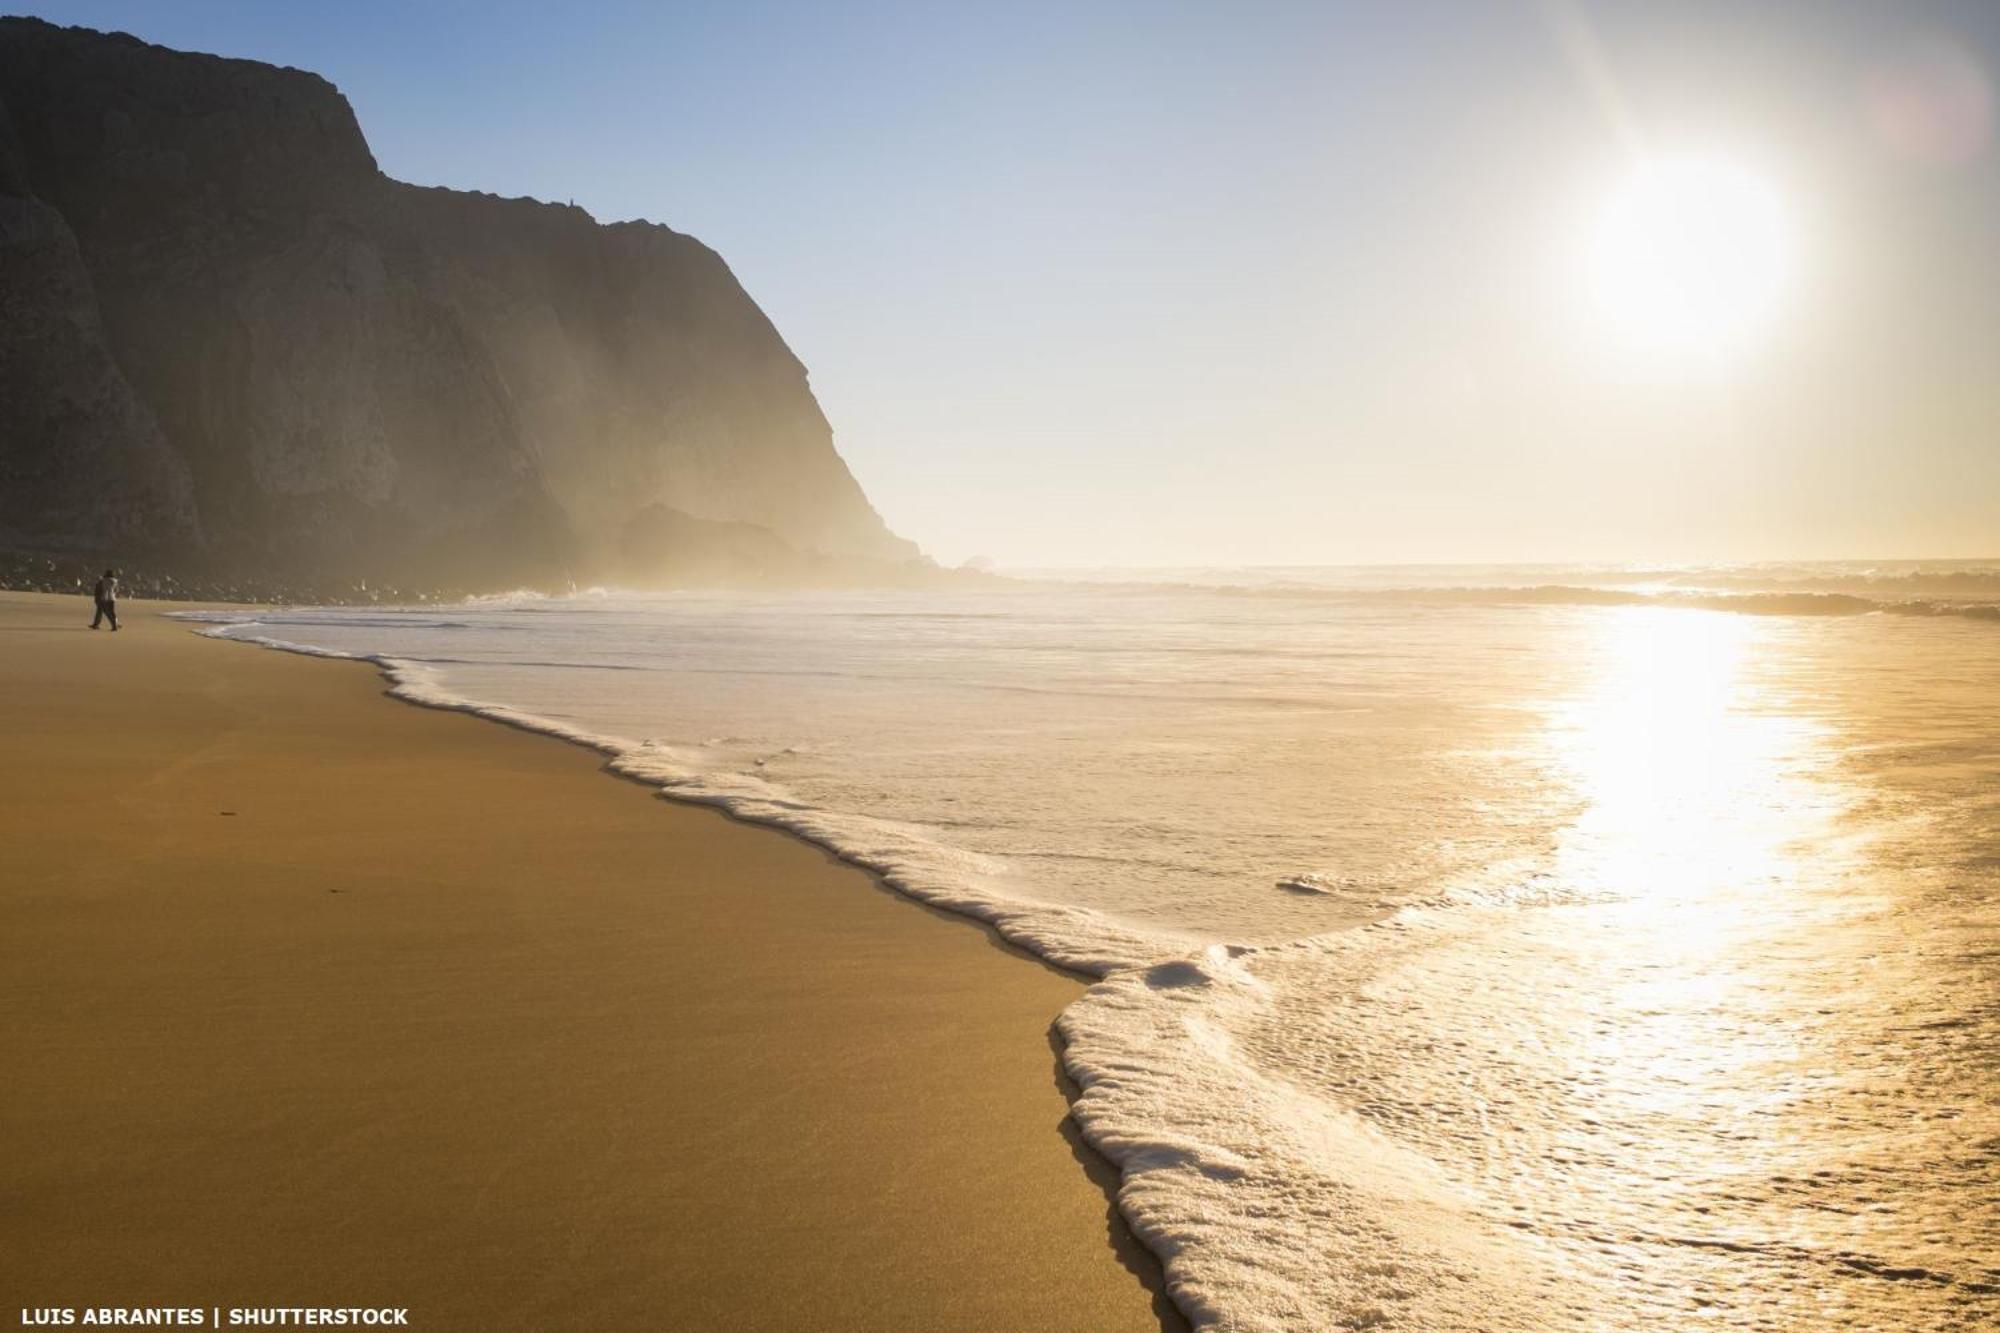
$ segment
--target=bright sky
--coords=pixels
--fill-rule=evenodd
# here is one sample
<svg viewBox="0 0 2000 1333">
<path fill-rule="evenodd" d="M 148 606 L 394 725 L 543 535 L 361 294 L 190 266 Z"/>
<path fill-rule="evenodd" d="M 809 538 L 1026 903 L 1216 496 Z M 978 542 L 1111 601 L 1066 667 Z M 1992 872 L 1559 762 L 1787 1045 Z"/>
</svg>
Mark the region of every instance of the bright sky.
<svg viewBox="0 0 2000 1333">
<path fill-rule="evenodd" d="M 1669 560 L 2000 555 L 2000 145 L 1995 144 L 2000 7 L 1989 0 L 1759 3 L 1533 0 L 1394 3 L 1035 2 L 383 3 L 248 5 L 229 0 L 31 2 L 42 17 L 317 70 L 348 94 L 383 169 L 406 181 L 571 200 L 605 220 L 645 217 L 697 235 L 720 251 L 808 366 L 843 453 L 890 524 L 948 564 L 981 554 L 1007 565 Z M 1683 222 L 1677 189 L 1719 179 L 1720 214 Z M 1635 148 L 1668 166 L 1634 174 Z"/>
</svg>

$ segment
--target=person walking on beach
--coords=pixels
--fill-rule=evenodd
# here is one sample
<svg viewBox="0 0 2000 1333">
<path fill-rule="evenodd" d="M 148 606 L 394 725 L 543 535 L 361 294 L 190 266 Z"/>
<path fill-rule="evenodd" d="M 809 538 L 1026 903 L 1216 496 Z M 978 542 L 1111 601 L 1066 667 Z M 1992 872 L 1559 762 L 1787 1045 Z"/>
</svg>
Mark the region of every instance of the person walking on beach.
<svg viewBox="0 0 2000 1333">
<path fill-rule="evenodd" d="M 116 569 L 106 569 L 94 589 L 96 613 L 89 627 L 94 630 L 99 628 L 101 622 L 108 619 L 111 628 L 115 633 L 119 628 L 116 611 L 117 573 Z"/>
</svg>

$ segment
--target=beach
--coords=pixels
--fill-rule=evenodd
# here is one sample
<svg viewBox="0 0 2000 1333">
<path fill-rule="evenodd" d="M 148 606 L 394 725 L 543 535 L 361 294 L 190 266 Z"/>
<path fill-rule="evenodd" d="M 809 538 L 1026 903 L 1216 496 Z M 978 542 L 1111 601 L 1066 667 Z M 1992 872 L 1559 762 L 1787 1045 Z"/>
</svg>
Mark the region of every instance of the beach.
<svg viewBox="0 0 2000 1333">
<path fill-rule="evenodd" d="M 811 845 L 604 775 L 601 755 L 471 717 L 393 703 L 372 665 L 301 658 L 203 638 L 143 602 L 123 607 L 124 631 L 89 633 L 86 599 L 0 593 L 0 719 L 10 760 L 1 770 L 0 997 L 4 997 L 0 1272 L 8 1311 L 41 1307 L 407 1307 L 412 1328 L 1139 1329 L 1178 1326 L 1151 1258 L 1126 1234 L 1109 1198 L 1116 1176 L 1069 1124 L 1051 1022 L 1085 983 L 999 942 L 986 928 L 913 904 Z"/>
<path fill-rule="evenodd" d="M 0 29 L 0 1325 L 475 1329 L 1590 1333 L 2000 1333 L 2000 707 L 2000 303 L 1977 276 L 2000 273 L 2000 4 L 1169 6 L 790 5 L 316 6 L 33 0 Z"/>
<path fill-rule="evenodd" d="M 1596 567 L 1436 570 L 1188 571 L 1164 584 L 1035 582 L 992 591 L 856 589 L 757 595 L 629 590 L 507 594 L 413 605 L 255 607 L 204 613 L 217 636 L 381 664 L 400 697 L 576 740 L 631 782 L 810 839 L 910 896 L 986 922 L 1038 956 L 1103 980 L 1059 995 L 1062 1066 L 1083 1089 L 1069 1111 L 1089 1142 L 1122 1164 L 1121 1215 L 1171 1263 L 1174 1299 L 1198 1324 L 1253 1331 L 1362 1326 L 1491 1330 L 1822 1327 L 1956 1329 L 1990 1324 L 2000 1283 L 1991 1095 L 1995 726 L 1988 698 L 2000 651 L 1988 619 L 2000 571 L 1978 564 L 1883 569 L 1834 563 L 1792 570 L 1717 570 L 1648 579 Z M 839 915 L 816 936 L 828 953 L 854 948 Z"/>
</svg>

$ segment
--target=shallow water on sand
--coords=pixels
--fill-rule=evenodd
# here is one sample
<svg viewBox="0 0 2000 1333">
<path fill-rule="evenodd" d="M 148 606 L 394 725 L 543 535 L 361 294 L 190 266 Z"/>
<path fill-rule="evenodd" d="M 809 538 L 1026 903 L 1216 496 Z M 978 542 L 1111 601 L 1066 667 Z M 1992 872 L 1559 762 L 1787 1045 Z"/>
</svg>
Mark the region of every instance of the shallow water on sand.
<svg viewBox="0 0 2000 1333">
<path fill-rule="evenodd" d="M 405 692 L 430 703 L 478 705 L 604 746 L 621 770 L 820 839 L 919 896 L 981 916 L 1044 955 L 1107 978 L 1061 1017 L 1085 1132 L 1126 1168 L 1124 1207 L 1195 1319 L 1230 1328 L 1956 1328 L 2000 1324 L 2000 631 L 1968 601 L 1991 570 L 1899 571 L 1892 600 L 1866 570 L 1644 580 L 1515 578 L 1515 595 L 1295 577 L 1250 588 L 1033 586 L 983 593 L 517 598 L 432 609 L 282 611 L 226 633 L 388 659 Z M 1785 615 L 1707 610 L 1747 591 Z"/>
</svg>

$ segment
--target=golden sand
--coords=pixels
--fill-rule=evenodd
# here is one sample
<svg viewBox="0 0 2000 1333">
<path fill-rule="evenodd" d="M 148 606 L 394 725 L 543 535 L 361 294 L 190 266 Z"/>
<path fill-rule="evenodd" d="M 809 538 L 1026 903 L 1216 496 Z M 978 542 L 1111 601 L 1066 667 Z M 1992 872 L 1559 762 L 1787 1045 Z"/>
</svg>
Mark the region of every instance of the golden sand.
<svg viewBox="0 0 2000 1333">
<path fill-rule="evenodd" d="M 120 634 L 87 631 L 88 600 L 0 593 L 0 1070 L 0 1313 L 64 1306 L 402 1306 L 417 1329 L 1148 1329 L 1175 1325 L 1152 1265 L 1111 1211 L 1108 1167 L 1075 1139 L 1048 1028 L 1081 985 L 963 921 L 914 905 L 806 844 L 602 775 L 597 755 L 476 719 L 387 702 L 374 669 L 206 640 L 134 602 Z"/>
</svg>

